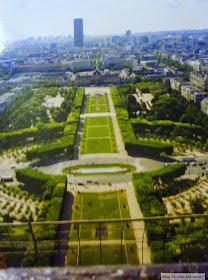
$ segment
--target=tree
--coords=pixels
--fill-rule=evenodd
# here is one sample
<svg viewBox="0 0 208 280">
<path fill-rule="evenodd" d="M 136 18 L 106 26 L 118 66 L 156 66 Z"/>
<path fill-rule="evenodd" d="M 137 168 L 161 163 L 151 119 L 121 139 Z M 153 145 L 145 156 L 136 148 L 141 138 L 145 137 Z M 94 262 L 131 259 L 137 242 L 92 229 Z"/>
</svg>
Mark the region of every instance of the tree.
<svg viewBox="0 0 208 280">
<path fill-rule="evenodd" d="M 190 202 L 190 205 L 193 213 L 198 214 L 203 214 L 205 210 L 204 206 L 203 205 L 203 198 L 198 196 L 194 197 L 196 198 L 191 198 L 189 202 Z"/>
</svg>

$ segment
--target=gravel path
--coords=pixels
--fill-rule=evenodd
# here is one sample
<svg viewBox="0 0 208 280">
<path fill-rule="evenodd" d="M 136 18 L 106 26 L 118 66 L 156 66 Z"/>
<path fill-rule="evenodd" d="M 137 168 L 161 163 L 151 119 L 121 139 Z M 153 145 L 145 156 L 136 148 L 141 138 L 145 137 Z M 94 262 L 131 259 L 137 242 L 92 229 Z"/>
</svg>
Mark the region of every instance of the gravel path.
<svg viewBox="0 0 208 280">
<path fill-rule="evenodd" d="M 150 251 L 150 249 L 148 245 L 147 240 L 145 229 L 145 223 L 142 221 L 138 222 L 132 222 L 132 224 L 137 245 L 137 249 L 140 262 L 140 264 L 151 264 Z M 137 201 L 134 189 L 132 182 L 129 182 L 126 188 L 127 198 L 128 203 L 129 207 L 130 215 L 132 219 L 137 219 L 143 218 L 143 214 L 142 213 L 139 205 Z M 143 253 L 142 250 L 142 246 L 143 248 Z"/>
<path fill-rule="evenodd" d="M 111 114 L 112 112 L 112 118 L 114 130 L 114 132 L 116 139 L 117 146 L 118 152 L 124 156 L 127 156 L 127 153 L 125 149 L 123 141 L 118 124 L 114 107 L 112 99 L 110 92 L 107 93 L 110 109 Z"/>
</svg>

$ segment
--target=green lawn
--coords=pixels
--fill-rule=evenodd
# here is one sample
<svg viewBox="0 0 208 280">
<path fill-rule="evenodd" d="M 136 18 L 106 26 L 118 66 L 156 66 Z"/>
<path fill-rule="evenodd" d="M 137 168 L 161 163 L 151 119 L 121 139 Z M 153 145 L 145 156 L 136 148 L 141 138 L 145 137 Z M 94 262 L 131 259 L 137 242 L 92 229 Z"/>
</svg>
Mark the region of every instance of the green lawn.
<svg viewBox="0 0 208 280">
<path fill-rule="evenodd" d="M 97 138 L 99 139 L 87 139 L 85 149 L 86 152 L 84 153 L 108 153 L 117 152 L 116 147 L 114 151 L 112 149 L 111 144 L 111 140 L 109 139 Z"/>
<path fill-rule="evenodd" d="M 109 112 L 109 105 L 108 101 L 107 94 L 103 94 L 105 95 L 98 95 L 100 96 L 93 95 L 89 95 L 87 96 L 86 109 L 86 113 L 98 113 Z"/>
<path fill-rule="evenodd" d="M 94 137 L 98 138 L 99 136 L 99 138 L 103 137 L 107 137 L 111 136 L 109 134 L 109 126 L 91 126 L 93 127 L 88 127 L 87 132 L 87 137 L 90 138 Z"/>
<path fill-rule="evenodd" d="M 82 135 L 81 148 L 81 153 L 83 154 L 96 153 L 116 153 L 117 151 L 117 147 L 113 129 L 113 126 L 111 117 L 89 117 L 85 119 L 83 131 Z"/>
<path fill-rule="evenodd" d="M 96 105 L 92 105 L 88 107 L 87 108 L 87 113 L 100 113 L 109 112 L 109 108 L 105 105 L 101 104 L 103 105 L 99 105 L 100 104 Z"/>
<path fill-rule="evenodd" d="M 104 125 L 108 125 L 110 121 L 112 122 L 111 118 L 109 117 L 88 117 L 90 118 L 86 118 L 87 125 L 90 126 L 95 126 Z"/>
<path fill-rule="evenodd" d="M 76 195 L 73 207 L 73 213 L 72 220 L 84 220 L 107 219 L 126 218 L 130 218 L 129 210 L 125 191 L 121 192 L 92 193 L 81 193 Z M 79 228 L 81 240 L 99 240 L 99 224 L 82 224 Z M 104 231 L 102 239 L 110 239 L 108 240 L 120 239 L 121 235 L 121 223 L 106 223 L 101 225 Z M 134 237 L 131 223 L 124 223 L 123 226 L 124 239 L 134 239 Z M 78 227 L 75 223 L 71 228 L 69 241 L 77 240 L 78 234 Z"/>
<path fill-rule="evenodd" d="M 82 265 L 113 264 L 138 264 L 137 251 L 132 227 L 131 223 L 111 223 L 107 223 L 101 224 L 102 235 L 101 236 L 101 258 L 100 255 L 100 226 L 98 222 L 93 224 L 80 224 L 79 226 L 76 224 L 72 225 L 70 232 L 69 241 L 78 241 L 78 233 L 81 243 L 80 249 L 77 244 L 69 245 L 66 261 L 66 265 L 76 265 L 78 264 Z M 128 205 L 125 191 L 121 191 L 117 192 L 113 191 L 112 192 L 100 193 L 77 193 L 74 200 L 72 220 L 88 220 L 105 219 L 126 218 L 130 217 Z M 84 240 L 88 241 L 89 245 L 81 244 Z M 104 244 L 105 240 L 109 240 L 109 244 Z M 122 236 L 122 247 L 120 241 Z M 89 244 L 92 240 L 93 244 Z"/>
<path fill-rule="evenodd" d="M 66 265 L 68 266 L 73 265 L 77 265 L 77 261 L 79 265 L 97 265 L 101 264 L 108 265 L 117 265 L 122 263 L 125 264 L 138 264 L 138 261 L 136 251 L 136 245 L 137 244 L 133 243 L 132 244 L 122 245 L 109 245 L 102 245 L 101 243 L 101 257 L 100 254 L 100 246 L 95 245 L 87 246 L 81 246 L 81 247 L 78 253 L 78 246 L 70 246 L 69 249 L 66 260 Z M 122 254 L 122 259 L 121 257 Z"/>
</svg>

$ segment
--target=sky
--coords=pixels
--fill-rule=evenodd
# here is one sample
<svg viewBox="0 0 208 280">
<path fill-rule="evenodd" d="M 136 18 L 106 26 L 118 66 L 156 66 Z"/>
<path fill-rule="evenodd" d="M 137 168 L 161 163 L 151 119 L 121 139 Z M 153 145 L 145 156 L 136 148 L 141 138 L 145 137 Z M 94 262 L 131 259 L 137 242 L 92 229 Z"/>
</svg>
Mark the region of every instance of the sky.
<svg viewBox="0 0 208 280">
<path fill-rule="evenodd" d="M 0 0 L 0 47 L 2 41 L 9 40 L 16 40 L 34 36 L 34 37 L 41 36 L 73 35 L 73 18 L 83 18 L 84 24 L 84 35 L 105 35 L 124 34 L 126 30 L 130 29 L 133 33 L 137 33 L 151 31 L 176 30 L 193 29 L 204 29 L 208 28 L 208 0 Z"/>
</svg>

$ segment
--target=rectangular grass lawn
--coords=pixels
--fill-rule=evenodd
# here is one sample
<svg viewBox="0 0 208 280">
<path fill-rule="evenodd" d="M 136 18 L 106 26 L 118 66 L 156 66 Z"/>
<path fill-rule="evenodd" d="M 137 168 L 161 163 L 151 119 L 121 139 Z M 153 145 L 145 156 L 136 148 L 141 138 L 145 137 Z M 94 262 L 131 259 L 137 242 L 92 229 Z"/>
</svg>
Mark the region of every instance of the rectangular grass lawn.
<svg viewBox="0 0 208 280">
<path fill-rule="evenodd" d="M 123 246 L 117 244 L 105 245 L 101 243 L 101 257 L 100 254 L 100 246 L 98 245 L 93 245 L 89 246 L 85 245 L 81 245 L 79 252 L 78 250 L 78 246 L 69 246 L 69 251 L 67 255 L 66 261 L 66 265 L 78 265 L 76 264 L 83 265 L 97 265 L 101 264 L 108 265 L 117 265 L 122 263 L 125 264 L 138 264 L 138 261 L 136 251 L 136 245 L 133 241 L 132 244 L 122 245 Z"/>
<path fill-rule="evenodd" d="M 105 223 L 101 224 L 101 259 L 100 256 L 100 226 L 98 223 L 88 224 L 72 225 L 71 227 L 69 239 L 69 249 L 66 260 L 67 265 L 93 265 L 100 264 L 100 259 L 102 264 L 119 264 L 123 263 L 132 264 L 138 264 L 137 251 L 134 235 L 131 223 L 109 223 Z M 76 195 L 74 200 L 72 220 L 88 220 L 105 219 L 128 218 L 130 217 L 128 204 L 125 191 L 117 191 L 119 192 L 111 191 L 113 192 L 95 193 L 87 193 L 83 192 Z M 78 241 L 78 234 L 79 234 L 81 247 L 79 249 L 77 245 L 70 242 Z M 105 241 L 111 242 L 105 245 Z M 121 236 L 122 238 L 122 248 L 121 245 Z M 85 245 L 81 243 L 85 241 Z"/>
<path fill-rule="evenodd" d="M 87 120 L 87 125 L 90 126 L 95 126 L 104 125 L 108 125 L 109 123 L 109 117 L 88 117 Z"/>
<path fill-rule="evenodd" d="M 81 153 L 83 154 L 96 153 L 116 153 L 117 151 L 117 147 L 113 129 L 112 121 L 111 117 L 107 116 L 108 117 L 87 117 L 85 120 L 83 132 L 82 136 L 81 149 Z"/>
<path fill-rule="evenodd" d="M 86 144 L 86 153 L 111 153 L 112 151 L 111 144 L 111 140 L 109 139 L 101 138 L 95 139 L 89 138 L 91 139 L 87 139 Z"/>
<path fill-rule="evenodd" d="M 95 127 L 97 126 L 90 126 L 92 127 L 88 127 L 87 132 L 87 136 L 88 138 L 95 137 L 107 137 L 111 136 L 109 134 L 109 126 L 101 126 Z"/>
<path fill-rule="evenodd" d="M 128 205 L 126 195 L 126 191 L 122 192 L 117 192 L 95 193 L 81 193 L 76 195 L 73 208 L 73 213 L 72 220 L 86 220 L 105 219 L 128 218 L 130 217 Z M 99 240 L 100 237 L 99 232 L 99 224 L 83 224 L 79 226 L 80 238 L 82 240 Z M 120 239 L 121 235 L 121 223 L 106 223 L 102 225 L 103 233 L 102 238 L 111 240 L 116 239 Z M 134 236 L 131 223 L 123 223 L 123 229 L 124 239 L 134 239 Z M 78 229 L 76 225 L 72 225 L 70 233 L 70 240 L 77 240 L 78 236 Z"/>
<path fill-rule="evenodd" d="M 104 104 L 100 105 L 102 104 L 98 104 L 96 105 L 92 105 L 88 107 L 87 108 L 87 113 L 101 113 L 108 112 L 109 110 L 107 106 L 108 105 L 102 105 Z"/>
<path fill-rule="evenodd" d="M 109 105 L 108 101 L 107 94 L 103 95 L 96 96 L 94 95 L 88 95 L 87 98 L 86 109 L 86 113 L 96 113 L 109 112 Z"/>
<path fill-rule="evenodd" d="M 92 95 L 88 95 L 87 98 L 88 98 L 87 101 L 89 104 L 89 105 L 102 104 L 106 104 L 108 100 L 107 99 L 106 97 L 108 96 L 102 95 L 98 96 Z"/>
</svg>

